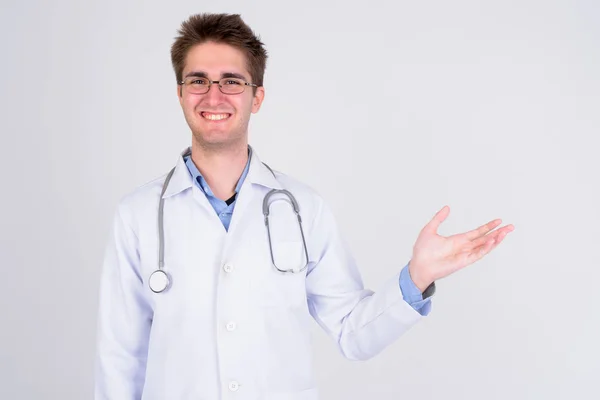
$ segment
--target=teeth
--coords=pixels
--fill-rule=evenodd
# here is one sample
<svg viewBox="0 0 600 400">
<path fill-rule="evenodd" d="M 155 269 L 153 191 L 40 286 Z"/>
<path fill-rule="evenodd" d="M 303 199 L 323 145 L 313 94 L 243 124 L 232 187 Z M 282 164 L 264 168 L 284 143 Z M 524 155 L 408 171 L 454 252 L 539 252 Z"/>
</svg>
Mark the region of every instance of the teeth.
<svg viewBox="0 0 600 400">
<path fill-rule="evenodd" d="M 229 114 L 214 114 L 204 113 L 203 111 L 202 116 L 205 118 L 211 120 L 220 120 L 225 119 L 229 117 Z"/>
</svg>

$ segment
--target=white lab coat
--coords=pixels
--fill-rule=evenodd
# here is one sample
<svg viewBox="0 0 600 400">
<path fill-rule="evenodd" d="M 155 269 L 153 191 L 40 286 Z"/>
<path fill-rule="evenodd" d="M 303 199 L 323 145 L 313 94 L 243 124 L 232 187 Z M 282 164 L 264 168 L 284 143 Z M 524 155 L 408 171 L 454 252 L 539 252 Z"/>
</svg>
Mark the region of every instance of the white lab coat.
<svg viewBox="0 0 600 400">
<path fill-rule="evenodd" d="M 309 330 L 311 317 L 323 328 L 346 358 L 362 361 L 376 355 L 422 318 L 403 298 L 399 285 L 399 271 L 375 293 L 364 288 L 358 269 L 339 232 L 331 211 L 315 191 L 288 176 L 275 171 L 277 180 L 253 151 L 248 174 L 239 192 L 228 233 L 203 192 L 194 184 L 180 154 L 170 183 L 164 195 L 165 269 L 172 276 L 172 287 L 158 295 L 149 289 L 148 278 L 158 265 L 158 202 L 165 176 L 144 185 L 123 198 L 118 206 L 101 274 L 95 400 L 215 400 L 219 399 L 262 400 L 317 400 L 318 394 L 312 366 Z M 310 257 L 309 267 L 301 274 L 281 274 L 272 266 L 262 208 L 263 198 L 271 188 L 288 189 L 298 201 Z M 288 204 L 275 201 L 270 219 L 275 260 L 281 269 L 301 264 L 303 251 L 297 222 Z"/>
</svg>

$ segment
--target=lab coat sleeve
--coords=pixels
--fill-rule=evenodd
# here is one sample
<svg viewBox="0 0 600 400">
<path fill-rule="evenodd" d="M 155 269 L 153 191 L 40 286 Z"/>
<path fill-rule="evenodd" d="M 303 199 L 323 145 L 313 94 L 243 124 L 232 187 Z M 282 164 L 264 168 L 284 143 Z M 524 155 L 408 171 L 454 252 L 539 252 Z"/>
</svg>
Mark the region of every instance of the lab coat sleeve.
<svg viewBox="0 0 600 400">
<path fill-rule="evenodd" d="M 364 288 L 361 276 L 357 266 L 338 229 L 334 216 L 324 201 L 320 200 L 317 213 L 313 222 L 309 238 L 311 253 L 311 262 L 306 279 L 307 298 L 310 312 L 315 320 L 337 344 L 343 355 L 351 360 L 366 360 L 376 355 L 406 332 L 423 317 L 404 300 L 399 285 L 400 271 L 388 280 L 375 292 Z"/>
<path fill-rule="evenodd" d="M 97 332 L 97 350 L 95 366 L 95 400 L 140 400 L 144 381 L 149 334 L 152 316 L 150 308 L 143 296 L 143 284 L 139 269 L 140 263 L 137 238 L 127 217 L 131 215 L 122 204 L 117 209 L 105 254 L 100 283 L 99 310 Z"/>
</svg>

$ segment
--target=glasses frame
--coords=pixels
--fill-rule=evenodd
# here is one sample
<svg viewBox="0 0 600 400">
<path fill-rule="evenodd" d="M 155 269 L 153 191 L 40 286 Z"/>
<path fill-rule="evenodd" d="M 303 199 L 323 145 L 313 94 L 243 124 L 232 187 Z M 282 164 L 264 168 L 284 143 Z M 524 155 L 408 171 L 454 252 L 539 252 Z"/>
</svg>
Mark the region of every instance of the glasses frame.
<svg viewBox="0 0 600 400">
<path fill-rule="evenodd" d="M 205 93 L 189 93 L 192 94 L 205 94 L 209 92 L 213 84 L 217 84 L 221 93 L 228 95 L 237 95 L 243 93 L 245 90 L 246 86 L 258 87 L 258 85 L 251 83 L 247 82 L 243 79 L 235 77 L 226 77 L 219 80 L 211 80 L 207 78 L 203 77 L 189 77 L 185 79 L 189 79 L 193 78 L 200 79 L 205 79 L 208 83 L 208 87 Z M 237 80 L 243 82 L 244 86 L 242 86 L 242 91 L 238 93 L 225 93 L 221 84 L 221 81 L 228 80 L 233 80 L 231 79 Z M 185 80 L 177 82 L 181 87 L 181 95 L 184 86 L 186 85 Z"/>
</svg>

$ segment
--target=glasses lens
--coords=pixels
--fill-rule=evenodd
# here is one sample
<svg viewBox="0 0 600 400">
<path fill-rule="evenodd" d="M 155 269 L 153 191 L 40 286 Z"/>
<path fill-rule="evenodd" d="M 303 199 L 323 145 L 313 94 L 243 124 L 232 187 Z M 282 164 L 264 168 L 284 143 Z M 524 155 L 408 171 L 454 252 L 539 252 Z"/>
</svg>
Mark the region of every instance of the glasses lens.
<svg viewBox="0 0 600 400">
<path fill-rule="evenodd" d="M 207 92 L 209 88 L 209 84 L 208 79 L 196 77 L 190 77 L 185 80 L 185 86 L 188 92 L 192 94 L 203 94 Z"/>
<path fill-rule="evenodd" d="M 243 92 L 245 87 L 244 81 L 240 79 L 234 78 L 225 78 L 219 81 L 220 86 L 223 93 L 230 94 L 238 94 Z"/>
</svg>

